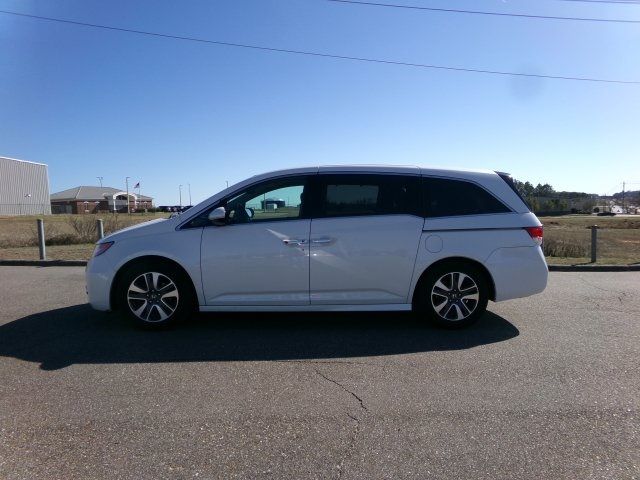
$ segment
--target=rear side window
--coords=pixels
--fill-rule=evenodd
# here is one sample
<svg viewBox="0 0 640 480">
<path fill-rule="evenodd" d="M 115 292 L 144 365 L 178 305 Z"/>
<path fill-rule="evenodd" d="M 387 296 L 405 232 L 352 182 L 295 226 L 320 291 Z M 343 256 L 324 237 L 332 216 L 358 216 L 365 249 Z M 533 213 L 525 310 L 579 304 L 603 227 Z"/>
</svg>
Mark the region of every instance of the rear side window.
<svg viewBox="0 0 640 480">
<path fill-rule="evenodd" d="M 519 191 L 513 179 L 509 174 L 500 172 L 496 172 L 507 184 L 520 199 L 527 207 L 531 211 L 531 207 L 528 202 Z"/>
<path fill-rule="evenodd" d="M 510 212 L 509 208 L 482 187 L 468 181 L 429 177 L 423 177 L 423 195 L 425 206 L 425 217 L 437 217 L 471 215 L 501 213 Z"/>
<path fill-rule="evenodd" d="M 419 177 L 392 175 L 378 175 L 342 174 L 338 175 L 322 174 L 319 178 L 319 202 L 317 216 L 322 217 L 404 214 L 419 215 Z"/>
</svg>

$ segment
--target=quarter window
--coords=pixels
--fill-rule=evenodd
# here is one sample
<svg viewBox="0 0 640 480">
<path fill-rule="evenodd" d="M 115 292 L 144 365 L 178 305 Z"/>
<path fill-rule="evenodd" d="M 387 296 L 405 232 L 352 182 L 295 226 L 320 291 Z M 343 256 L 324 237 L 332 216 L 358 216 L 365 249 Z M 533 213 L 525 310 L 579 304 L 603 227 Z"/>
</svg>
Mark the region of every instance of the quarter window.
<svg viewBox="0 0 640 480">
<path fill-rule="evenodd" d="M 510 212 L 509 208 L 483 188 L 473 183 L 465 181 L 431 177 L 423 177 L 423 196 L 425 204 L 425 216 L 430 217 L 436 217 L 470 215 L 502 213 Z"/>
</svg>

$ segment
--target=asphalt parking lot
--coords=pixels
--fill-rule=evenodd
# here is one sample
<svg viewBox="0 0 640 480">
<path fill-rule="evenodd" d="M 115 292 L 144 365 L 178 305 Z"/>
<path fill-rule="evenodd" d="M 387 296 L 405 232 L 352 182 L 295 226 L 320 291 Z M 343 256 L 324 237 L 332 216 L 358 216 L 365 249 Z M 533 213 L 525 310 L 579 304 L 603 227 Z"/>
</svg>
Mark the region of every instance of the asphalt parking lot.
<svg viewBox="0 0 640 480">
<path fill-rule="evenodd" d="M 440 331 L 424 325 L 405 314 L 230 314 L 201 316 L 168 332 L 138 331 L 113 315 L 94 312 L 85 303 L 83 269 L 67 267 L 0 267 L 0 479 L 184 478 L 509 479 L 613 479 L 640 478 L 640 273 L 551 273 L 548 290 L 539 296 L 489 306 L 490 311 L 476 327 L 462 331 Z"/>
</svg>

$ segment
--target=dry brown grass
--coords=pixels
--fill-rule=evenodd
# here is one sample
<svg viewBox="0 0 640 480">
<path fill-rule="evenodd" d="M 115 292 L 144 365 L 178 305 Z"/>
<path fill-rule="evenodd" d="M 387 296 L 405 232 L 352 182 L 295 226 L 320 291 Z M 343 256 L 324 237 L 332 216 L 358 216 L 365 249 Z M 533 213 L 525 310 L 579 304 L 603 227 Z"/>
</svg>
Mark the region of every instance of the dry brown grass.
<svg viewBox="0 0 640 480">
<path fill-rule="evenodd" d="M 105 235 L 126 227 L 154 219 L 168 216 L 168 214 L 136 214 L 130 215 L 122 214 L 116 215 L 110 214 L 102 215 L 51 215 L 43 217 L 32 216 L 18 217 L 0 217 L 0 258 L 4 258 L 3 250 L 9 248 L 15 248 L 33 246 L 37 246 L 37 235 L 36 218 L 44 218 L 45 224 L 45 245 L 66 245 L 92 243 L 97 240 L 96 219 L 101 218 L 104 222 Z"/>
<path fill-rule="evenodd" d="M 543 250 L 546 257 L 571 257 L 575 258 L 586 257 L 589 250 L 589 245 L 581 239 L 578 240 L 565 238 L 546 238 L 543 245 Z"/>
<path fill-rule="evenodd" d="M 541 222 L 543 223 L 546 229 L 552 229 L 556 228 L 563 229 L 585 229 L 593 225 L 598 225 L 601 229 L 626 230 L 640 230 L 640 215 L 634 216 L 619 216 L 607 217 L 609 216 L 600 217 L 593 215 L 568 215 L 557 217 L 540 217 Z"/>
<path fill-rule="evenodd" d="M 589 215 L 574 215 L 559 217 L 540 217 L 545 229 L 545 253 L 549 264 L 582 264 L 590 262 L 591 230 L 587 227 L 598 225 L 598 235 L 597 264 L 630 264 L 640 262 L 640 217 L 621 216 L 609 217 L 600 217 Z"/>
<path fill-rule="evenodd" d="M 95 244 L 56 245 L 46 247 L 46 256 L 48 260 L 87 260 L 91 257 Z M 5 260 L 39 260 L 39 251 L 38 247 L 29 246 L 31 247 L 18 247 L 0 248 L 0 259 Z"/>
</svg>

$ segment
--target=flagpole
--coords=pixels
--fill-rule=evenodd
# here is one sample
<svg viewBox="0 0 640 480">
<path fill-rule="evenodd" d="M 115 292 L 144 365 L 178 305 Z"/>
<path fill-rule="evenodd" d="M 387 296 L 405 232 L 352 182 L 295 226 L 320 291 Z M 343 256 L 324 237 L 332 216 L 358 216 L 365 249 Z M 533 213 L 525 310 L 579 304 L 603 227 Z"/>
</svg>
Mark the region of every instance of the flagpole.
<svg viewBox="0 0 640 480">
<path fill-rule="evenodd" d="M 130 177 L 126 177 L 126 183 L 127 207 L 127 214 L 130 215 L 130 205 L 129 190 L 128 181 Z"/>
</svg>

